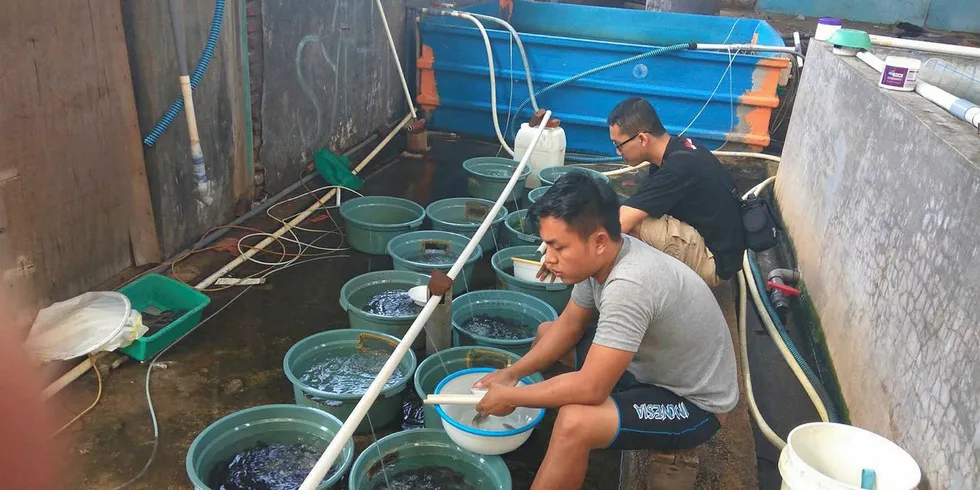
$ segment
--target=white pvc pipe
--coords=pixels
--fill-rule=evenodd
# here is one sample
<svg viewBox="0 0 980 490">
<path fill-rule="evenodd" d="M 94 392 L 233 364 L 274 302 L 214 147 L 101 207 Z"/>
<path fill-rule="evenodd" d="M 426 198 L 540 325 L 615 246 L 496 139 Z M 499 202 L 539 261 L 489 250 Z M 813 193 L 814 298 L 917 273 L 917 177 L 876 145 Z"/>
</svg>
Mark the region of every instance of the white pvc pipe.
<svg viewBox="0 0 980 490">
<path fill-rule="evenodd" d="M 442 296 L 431 296 L 420 313 L 403 337 L 370 386 L 354 408 L 304 481 L 299 490 L 314 490 L 322 481 L 352 436 L 355 429 L 361 422 L 391 376 L 437 306 L 442 300 Z M 508 183 L 472 238 L 456 260 L 448 274 L 454 280 L 489 228 L 511 193 L 528 162 L 530 156 L 544 131 L 551 116 L 551 111 L 547 111 L 539 125 L 527 151 L 519 163 Z"/>
<path fill-rule="evenodd" d="M 219 278 L 223 277 L 282 236 L 292 228 L 303 221 L 332 198 L 337 191 L 336 187 L 326 194 L 309 207 L 255 246 L 229 263 L 195 286 L 196 289 L 204 289 L 215 283 Z M 372 161 L 401 129 L 412 120 L 412 115 L 408 113 L 392 130 L 364 159 L 352 172 L 356 174 Z"/>
<path fill-rule="evenodd" d="M 980 130 L 980 106 L 972 102 L 954 95 L 936 86 L 920 80 L 916 82 L 915 92 L 924 98 L 943 108 L 958 118 L 967 122 Z M 870 52 L 862 51 L 855 56 L 880 73 L 885 69 L 885 62 Z"/>
<path fill-rule="evenodd" d="M 491 108 L 494 127 L 497 137 L 503 149 L 513 157 L 514 151 L 508 144 L 503 134 L 499 125 L 497 110 L 496 84 L 495 71 L 493 60 L 492 50 L 488 35 L 483 25 L 478 19 L 467 13 L 456 11 L 443 12 L 443 14 L 468 20 L 475 24 L 483 38 L 487 55 L 490 79 L 491 99 Z"/>
<path fill-rule="evenodd" d="M 901 48 L 929 52 L 947 54 L 975 58 L 980 58 L 980 48 L 914 40 L 895 38 L 877 35 L 870 35 L 872 45 L 896 48 Z"/>
<path fill-rule="evenodd" d="M 527 56 L 523 44 L 517 31 L 513 28 L 511 24 L 499 18 L 491 16 L 479 14 L 469 14 L 478 19 L 494 22 L 504 27 L 509 31 L 517 46 L 524 66 L 528 88 L 530 96 L 530 102 L 535 112 L 539 110 L 537 103 Z"/>
<path fill-rule="evenodd" d="M 380 15 L 383 22 L 383 25 L 396 66 L 399 77 L 406 96 L 406 98 L 412 118 L 417 119 L 417 114 L 412 95 L 407 83 L 400 61 L 397 50 L 384 10 L 381 0 L 375 0 Z"/>
</svg>

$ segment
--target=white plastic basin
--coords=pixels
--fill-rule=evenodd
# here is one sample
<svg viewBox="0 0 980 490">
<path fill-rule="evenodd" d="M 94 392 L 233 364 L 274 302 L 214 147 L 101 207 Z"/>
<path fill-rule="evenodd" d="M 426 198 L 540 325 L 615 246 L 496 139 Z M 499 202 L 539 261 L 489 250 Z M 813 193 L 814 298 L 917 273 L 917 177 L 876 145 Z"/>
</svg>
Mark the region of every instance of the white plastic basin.
<svg viewBox="0 0 980 490">
<path fill-rule="evenodd" d="M 501 417 L 491 416 L 476 426 L 470 426 L 477 413 L 474 405 L 435 405 L 436 410 L 442 420 L 444 430 L 457 445 L 472 452 L 485 455 L 498 455 L 510 452 L 520 447 L 530 436 L 533 430 L 543 419 L 546 410 L 534 408 L 519 407 L 509 415 Z M 441 381 L 435 390 L 435 394 L 471 394 L 473 385 L 486 374 L 495 371 L 491 368 L 471 368 L 451 374 Z M 525 386 L 534 382 L 529 378 L 525 378 L 518 383 Z"/>
</svg>

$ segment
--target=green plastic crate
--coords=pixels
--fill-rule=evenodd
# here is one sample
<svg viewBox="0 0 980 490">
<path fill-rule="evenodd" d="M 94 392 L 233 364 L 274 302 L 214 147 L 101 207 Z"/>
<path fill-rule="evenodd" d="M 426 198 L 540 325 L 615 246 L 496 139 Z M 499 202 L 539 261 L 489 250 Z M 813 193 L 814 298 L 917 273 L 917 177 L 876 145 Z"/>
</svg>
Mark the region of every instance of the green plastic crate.
<svg viewBox="0 0 980 490">
<path fill-rule="evenodd" d="M 142 312 L 150 306 L 162 311 L 169 310 L 188 310 L 185 314 L 153 334 L 139 338 L 130 345 L 119 350 L 131 357 L 140 361 L 144 361 L 161 351 L 199 323 L 204 309 L 211 302 L 210 298 L 192 287 L 170 278 L 157 274 L 149 274 L 118 290 L 129 298 L 133 309 Z"/>
</svg>

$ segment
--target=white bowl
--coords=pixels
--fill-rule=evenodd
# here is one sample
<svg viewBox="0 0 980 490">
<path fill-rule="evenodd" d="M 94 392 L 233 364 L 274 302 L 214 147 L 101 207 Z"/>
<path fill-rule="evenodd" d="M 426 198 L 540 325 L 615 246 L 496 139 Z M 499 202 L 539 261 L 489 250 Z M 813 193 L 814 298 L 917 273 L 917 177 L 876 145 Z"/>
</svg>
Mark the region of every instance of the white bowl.
<svg viewBox="0 0 980 490">
<path fill-rule="evenodd" d="M 512 261 L 514 268 L 514 274 L 515 278 L 530 282 L 551 282 L 551 277 L 546 275 L 544 279 L 538 279 L 537 274 L 542 265 L 542 262 L 517 257 L 513 257 Z M 561 278 L 556 278 L 555 283 L 562 283 Z"/>
<path fill-rule="evenodd" d="M 410 288 L 408 292 L 409 297 L 419 306 L 425 306 L 429 298 L 428 285 L 421 285 Z"/>
<path fill-rule="evenodd" d="M 498 455 L 510 452 L 520 447 L 530 436 L 533 430 L 543 420 L 545 409 L 519 407 L 511 414 L 501 417 L 491 416 L 476 427 L 469 425 L 477 413 L 474 405 L 436 405 L 435 407 L 442 420 L 444 430 L 457 445 L 474 453 L 486 455 Z M 441 381 L 435 390 L 435 394 L 469 394 L 473 392 L 473 384 L 487 374 L 495 370 L 491 368 L 471 368 L 451 374 Z M 518 383 L 523 386 L 534 382 L 526 377 Z"/>
</svg>

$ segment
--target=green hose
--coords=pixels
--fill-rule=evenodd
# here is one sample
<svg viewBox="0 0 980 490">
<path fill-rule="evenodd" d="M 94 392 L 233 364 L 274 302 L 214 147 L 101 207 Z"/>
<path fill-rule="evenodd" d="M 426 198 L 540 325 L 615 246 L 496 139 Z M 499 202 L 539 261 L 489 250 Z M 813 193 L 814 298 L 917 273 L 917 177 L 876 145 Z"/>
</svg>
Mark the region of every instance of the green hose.
<svg viewBox="0 0 980 490">
<path fill-rule="evenodd" d="M 838 423 L 842 421 L 837 413 L 835 405 L 829 396 L 824 385 L 797 348 L 776 312 L 767 294 L 759 294 L 767 311 L 759 313 L 768 315 L 774 324 L 782 340 L 802 370 L 815 388 L 819 397 L 823 402 L 829 421 Z M 749 265 L 757 288 L 761 291 L 766 290 L 758 264 L 755 259 L 755 253 L 751 250 L 747 250 L 747 256 Z"/>
</svg>

